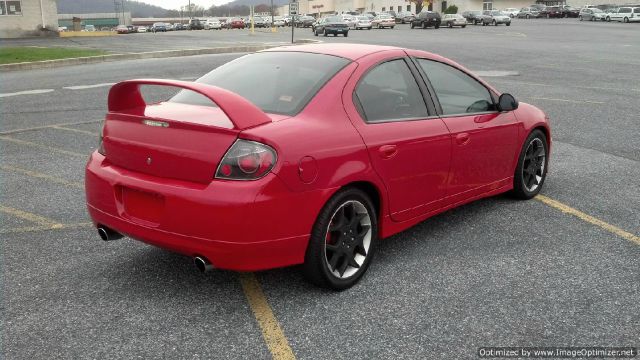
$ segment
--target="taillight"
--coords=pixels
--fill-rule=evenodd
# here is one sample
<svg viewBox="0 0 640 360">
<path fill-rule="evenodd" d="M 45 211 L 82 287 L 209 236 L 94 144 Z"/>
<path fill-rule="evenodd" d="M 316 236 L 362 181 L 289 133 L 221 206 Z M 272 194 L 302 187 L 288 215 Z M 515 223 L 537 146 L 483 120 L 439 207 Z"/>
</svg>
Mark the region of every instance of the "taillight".
<svg viewBox="0 0 640 360">
<path fill-rule="evenodd" d="M 238 180 L 256 180 L 268 174 L 276 163 L 276 153 L 274 149 L 266 145 L 257 142 L 239 139 L 235 142 L 225 154 L 216 171 L 215 178 L 219 179 Z"/>
</svg>

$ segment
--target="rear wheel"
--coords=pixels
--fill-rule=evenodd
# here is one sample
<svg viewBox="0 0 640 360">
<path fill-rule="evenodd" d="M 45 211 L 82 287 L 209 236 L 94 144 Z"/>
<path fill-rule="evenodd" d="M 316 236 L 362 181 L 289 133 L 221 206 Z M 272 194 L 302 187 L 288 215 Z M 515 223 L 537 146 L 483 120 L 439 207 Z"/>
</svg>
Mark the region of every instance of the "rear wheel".
<svg viewBox="0 0 640 360">
<path fill-rule="evenodd" d="M 348 32 L 345 32 L 344 35 L 344 37 L 348 37 Z"/>
<path fill-rule="evenodd" d="M 514 188 L 512 192 L 515 197 L 522 199 L 530 199 L 539 193 L 547 175 L 547 163 L 548 145 L 546 137 L 543 132 L 539 130 L 534 130 L 528 137 L 523 146 L 516 169 L 514 176 Z"/>
<path fill-rule="evenodd" d="M 342 290 L 353 286 L 362 276 L 367 269 L 375 252 L 377 240 L 377 218 L 375 209 L 368 195 L 358 189 L 352 188 L 346 188 L 335 194 L 322 209 L 314 225 L 305 256 L 304 271 L 305 277 L 311 282 L 317 285 L 338 290 Z"/>
<path fill-rule="evenodd" d="M 629 23 L 629 18 L 627 17 L 626 16 L 623 20 L 624 23 Z"/>
<path fill-rule="evenodd" d="M 583 21 L 583 17 L 581 16 L 579 16 L 579 21 Z"/>
<path fill-rule="evenodd" d="M 327 31 L 325 30 L 327 29 L 323 29 L 323 36 L 327 37 L 328 35 Z"/>
<path fill-rule="evenodd" d="M 452 28 L 453 26 L 452 22 L 449 22 L 448 25 L 449 28 Z"/>
<path fill-rule="evenodd" d="M 530 15 L 528 13 L 526 16 L 526 19 L 530 19 Z"/>
<path fill-rule="evenodd" d="M 415 24 L 412 22 L 410 26 L 411 29 L 414 29 L 415 28 Z"/>
<path fill-rule="evenodd" d="M 495 27 L 496 26 L 498 25 L 496 21 L 494 19 L 492 23 Z"/>
</svg>

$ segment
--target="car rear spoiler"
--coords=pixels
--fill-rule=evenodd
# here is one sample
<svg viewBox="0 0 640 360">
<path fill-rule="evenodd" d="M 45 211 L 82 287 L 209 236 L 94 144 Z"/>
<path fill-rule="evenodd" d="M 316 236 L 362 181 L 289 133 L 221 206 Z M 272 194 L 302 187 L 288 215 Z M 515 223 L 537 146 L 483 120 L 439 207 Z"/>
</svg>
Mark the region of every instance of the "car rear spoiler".
<svg viewBox="0 0 640 360">
<path fill-rule="evenodd" d="M 262 110 L 241 96 L 233 92 L 214 86 L 201 83 L 174 80 L 156 79 L 135 79 L 119 82 L 111 87 L 108 97 L 108 111 L 111 113 L 121 113 L 127 110 L 146 107 L 147 105 L 140 91 L 140 86 L 143 85 L 177 87 L 198 93 L 209 99 L 219 107 L 225 113 L 236 129 L 241 130 L 256 126 L 273 121 Z"/>
</svg>

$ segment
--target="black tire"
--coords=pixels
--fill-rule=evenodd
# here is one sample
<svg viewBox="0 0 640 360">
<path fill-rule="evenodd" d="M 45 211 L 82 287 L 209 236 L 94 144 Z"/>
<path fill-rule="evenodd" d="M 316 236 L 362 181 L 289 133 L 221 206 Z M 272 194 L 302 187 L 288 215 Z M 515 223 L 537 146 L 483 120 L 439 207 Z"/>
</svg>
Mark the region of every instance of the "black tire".
<svg viewBox="0 0 640 360">
<path fill-rule="evenodd" d="M 526 14 L 526 19 L 530 19 L 530 15 L 528 14 Z"/>
<path fill-rule="evenodd" d="M 494 19 L 493 21 L 493 25 L 496 26 L 498 25 L 496 21 Z"/>
<path fill-rule="evenodd" d="M 436 29 L 439 29 L 440 25 L 441 24 L 437 24 L 433 27 Z"/>
<path fill-rule="evenodd" d="M 337 192 L 323 207 L 314 224 L 307 248 L 303 268 L 304 274 L 307 280 L 316 285 L 342 291 L 352 286 L 358 282 L 369 266 L 376 250 L 378 233 L 377 228 L 377 213 L 369 196 L 357 188 L 346 188 Z M 363 239 L 370 234 L 370 240 L 368 249 L 364 251 L 365 255 L 358 267 L 349 267 L 345 262 L 358 250 L 364 250 L 364 241 L 358 245 L 358 241 L 351 242 L 349 249 L 345 245 L 350 239 L 342 236 L 348 232 L 340 234 L 342 226 L 330 233 L 329 229 L 335 217 L 339 216 L 339 211 L 343 208 L 342 219 L 350 220 L 347 216 L 347 210 L 350 205 L 355 209 L 360 206 L 359 211 L 365 210 L 370 220 L 369 230 L 359 224 L 351 229 L 359 229 L 355 233 L 364 231 Z M 330 268 L 327 246 L 333 237 L 338 250 L 332 254 L 331 260 L 336 257 L 334 269 Z M 344 266 L 343 275 L 348 271 L 353 273 L 345 278 L 340 276 L 340 265 Z M 350 214 L 352 220 L 356 216 L 361 216 L 365 213 L 354 211 Z M 342 251 L 352 252 L 346 254 Z"/>
<path fill-rule="evenodd" d="M 579 21 L 583 21 L 583 17 L 581 16 L 579 16 Z"/>
<path fill-rule="evenodd" d="M 318 34 L 317 30 L 314 30 L 314 36 L 318 36 Z"/>
<path fill-rule="evenodd" d="M 629 18 L 625 17 L 624 16 L 623 23 L 629 23 Z"/>
<path fill-rule="evenodd" d="M 410 26 L 411 29 L 414 29 L 415 28 L 415 24 L 412 22 Z"/>
<path fill-rule="evenodd" d="M 465 25 L 460 26 L 463 28 L 464 28 L 467 26 Z"/>
<path fill-rule="evenodd" d="M 515 198 L 526 200 L 531 199 L 539 193 L 545 181 L 548 168 L 548 145 L 546 136 L 541 130 L 533 130 L 527 138 L 522 147 L 515 173 L 512 193 Z M 543 155 L 544 157 L 541 162 L 538 156 L 535 160 L 538 162 L 531 163 L 532 159 L 542 144 Z M 531 176 L 535 177 L 536 184 L 526 185 L 527 180 L 531 180 Z M 542 166 L 542 170 L 538 168 L 534 174 L 530 174 L 536 167 Z M 539 172 L 540 179 L 536 180 Z"/>
<path fill-rule="evenodd" d="M 327 29 L 323 29 L 323 36 L 326 37 L 328 36 L 328 34 L 326 30 Z"/>
<path fill-rule="evenodd" d="M 344 35 L 344 37 L 348 37 L 348 32 L 345 32 Z"/>
<path fill-rule="evenodd" d="M 422 28 L 425 29 L 427 28 L 427 23 L 426 22 L 422 22 Z"/>
<path fill-rule="evenodd" d="M 507 22 L 506 25 L 506 26 L 510 26 L 511 24 L 511 22 Z"/>
<path fill-rule="evenodd" d="M 448 27 L 450 28 L 454 27 L 453 26 L 452 22 L 448 22 Z"/>
</svg>

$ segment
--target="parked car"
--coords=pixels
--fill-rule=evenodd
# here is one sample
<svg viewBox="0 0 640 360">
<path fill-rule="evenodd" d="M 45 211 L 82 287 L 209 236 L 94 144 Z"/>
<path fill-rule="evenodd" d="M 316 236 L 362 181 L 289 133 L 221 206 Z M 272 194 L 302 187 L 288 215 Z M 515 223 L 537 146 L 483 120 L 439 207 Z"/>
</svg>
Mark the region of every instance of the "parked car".
<svg viewBox="0 0 640 360">
<path fill-rule="evenodd" d="M 325 17 L 320 19 L 312 25 L 312 30 L 315 36 L 322 34 L 326 37 L 330 34 L 336 36 L 341 33 L 344 37 L 348 37 L 349 28 L 349 24 L 346 23 L 341 16 L 331 16 L 329 17 Z"/>
<path fill-rule="evenodd" d="M 174 23 L 174 28 L 176 31 L 181 30 L 186 30 L 187 28 L 185 24 L 179 23 Z"/>
<path fill-rule="evenodd" d="M 96 30 L 95 26 L 93 25 L 85 25 L 84 29 L 81 31 L 90 32 L 95 32 Z"/>
<path fill-rule="evenodd" d="M 592 21 L 605 21 L 606 17 L 605 13 L 601 10 L 597 8 L 582 8 L 579 14 L 579 20 L 581 21 L 585 20 Z"/>
<path fill-rule="evenodd" d="M 285 21 L 283 17 L 277 16 L 278 17 L 274 17 L 274 21 L 273 26 L 276 27 L 284 27 L 285 25 Z"/>
<path fill-rule="evenodd" d="M 412 13 L 408 11 L 398 12 L 395 18 L 396 23 L 399 23 L 404 24 L 408 23 L 410 24 L 415 18 L 415 14 Z"/>
<path fill-rule="evenodd" d="M 483 26 L 492 25 L 496 26 L 499 24 L 504 24 L 507 26 L 511 26 L 511 18 L 508 14 L 503 12 L 499 10 L 490 10 L 482 12 L 484 16 L 483 19 Z"/>
<path fill-rule="evenodd" d="M 577 18 L 579 15 L 580 10 L 581 9 L 566 5 L 559 6 L 562 10 L 564 16 L 562 17 L 569 18 Z"/>
<path fill-rule="evenodd" d="M 350 15 L 352 14 L 348 14 L 344 13 L 346 14 L 336 15 L 343 19 L 343 21 L 347 23 L 350 29 L 356 29 L 356 25 L 357 21 L 356 16 Z"/>
<path fill-rule="evenodd" d="M 380 13 L 371 21 L 372 23 L 372 27 L 379 29 L 389 28 L 393 29 L 395 26 L 395 19 L 390 15 L 386 13 Z"/>
<path fill-rule="evenodd" d="M 192 19 L 189 21 L 188 28 L 190 30 L 203 30 L 204 28 L 204 22 L 202 22 L 198 19 Z"/>
<path fill-rule="evenodd" d="M 86 208 L 98 235 L 106 241 L 127 237 L 191 257 L 199 271 L 218 269 L 253 271 L 300 264 L 306 279 L 317 285 L 341 291 L 356 284 L 372 262 L 381 239 L 403 231 L 427 218 L 459 205 L 510 191 L 514 198 L 530 200 L 540 192 L 546 180 L 552 135 L 545 112 L 496 89 L 451 60 L 424 51 L 359 44 L 314 44 L 278 48 L 243 56 L 215 69 L 195 82 L 155 79 L 129 80 L 115 84 L 109 91 L 107 113 L 96 150 L 90 155 L 84 171 Z M 166 102 L 146 103 L 139 87 L 147 85 L 185 89 Z M 500 206 L 518 207 L 501 200 L 481 210 L 496 217 Z M 101 262 L 118 266 L 118 258 L 108 257 Z M 416 161 L 416 154 L 429 154 L 429 161 Z M 145 254 L 156 254 L 140 251 L 135 255 L 143 264 Z M 173 257 L 163 257 L 164 261 L 183 261 Z M 437 231 L 448 231 L 445 225 Z"/>
<path fill-rule="evenodd" d="M 311 16 L 297 16 L 294 22 L 295 27 L 304 28 L 310 27 L 314 24 L 315 20 L 316 19 Z"/>
<path fill-rule="evenodd" d="M 546 12 L 545 14 L 546 18 L 561 18 L 565 17 L 565 15 L 563 9 L 559 6 L 549 6 L 551 7 L 547 7 Z"/>
<path fill-rule="evenodd" d="M 131 32 L 129 28 L 125 25 L 118 25 L 116 28 L 116 32 L 119 34 L 127 34 Z"/>
<path fill-rule="evenodd" d="M 167 30 L 166 24 L 161 22 L 157 22 L 152 25 L 151 30 L 153 32 L 166 32 Z"/>
<path fill-rule="evenodd" d="M 482 11 L 480 10 L 472 10 L 470 11 L 466 11 L 462 13 L 462 16 L 466 19 L 468 23 L 476 25 L 482 23 L 483 18 Z"/>
<path fill-rule="evenodd" d="M 228 19 L 225 25 L 226 30 L 227 29 L 244 29 L 245 27 L 245 23 L 241 18 L 235 17 L 237 18 L 232 18 Z M 257 27 L 264 27 L 266 26 L 263 19 L 259 17 L 254 17 L 254 26 Z"/>
<path fill-rule="evenodd" d="M 282 17 L 284 18 L 283 19 L 285 23 L 285 26 L 291 26 L 292 20 L 292 16 L 290 15 L 286 15 Z"/>
<path fill-rule="evenodd" d="M 634 7 L 622 6 L 614 13 L 608 14 L 610 21 L 620 21 L 624 23 L 636 22 L 640 22 L 640 7 Z"/>
<path fill-rule="evenodd" d="M 441 15 L 437 12 L 423 10 L 423 11 L 419 13 L 417 17 L 411 22 L 411 28 L 420 27 L 424 29 L 432 26 L 436 29 L 440 28 L 441 22 Z"/>
<path fill-rule="evenodd" d="M 441 26 L 445 26 L 451 28 L 457 26 L 464 28 L 466 27 L 467 23 L 467 21 L 462 15 L 458 14 L 444 14 L 441 19 Z"/>
<path fill-rule="evenodd" d="M 517 18 L 523 18 L 527 19 L 534 18 L 538 18 L 540 17 L 540 13 L 536 8 L 524 7 L 525 8 L 521 8 L 517 16 Z"/>
<path fill-rule="evenodd" d="M 509 14 L 509 16 L 513 18 L 518 16 L 519 10 L 516 8 L 506 8 L 502 11 Z"/>
<path fill-rule="evenodd" d="M 206 30 L 210 30 L 214 29 L 216 30 L 220 30 L 222 29 L 222 25 L 220 21 L 219 20 L 214 18 L 215 19 L 207 19 L 204 23 L 204 29 Z"/>
<path fill-rule="evenodd" d="M 546 8 L 547 6 L 543 4 L 531 4 L 533 5 L 529 5 L 529 9 L 530 8 L 537 10 L 539 12 L 543 12 Z"/>
<path fill-rule="evenodd" d="M 147 31 L 147 27 L 143 26 L 138 26 L 136 31 L 139 33 L 146 33 Z"/>
<path fill-rule="evenodd" d="M 357 16 L 356 19 L 356 29 L 364 29 L 371 30 L 372 28 L 372 24 L 371 19 L 367 16 Z"/>
</svg>

